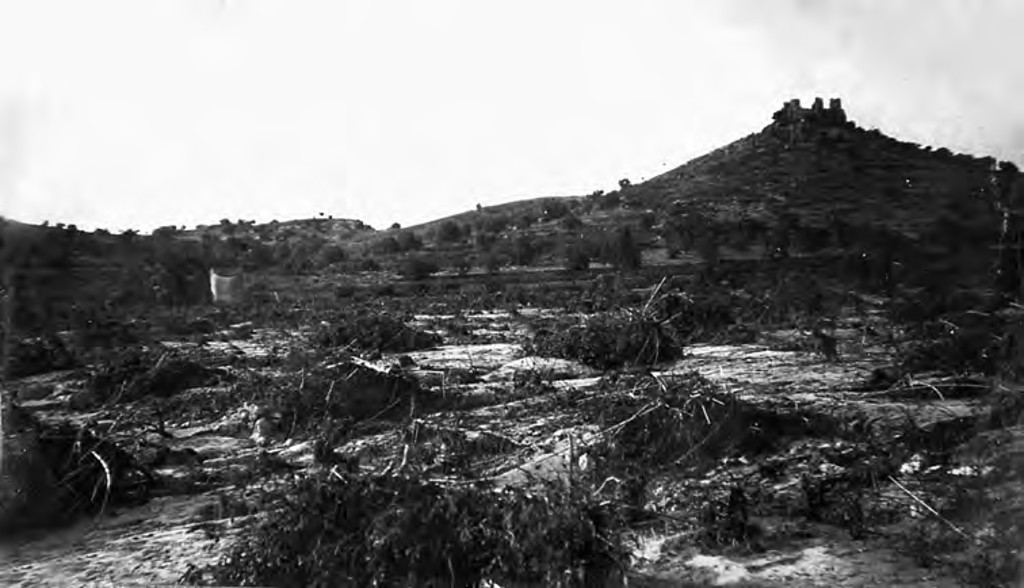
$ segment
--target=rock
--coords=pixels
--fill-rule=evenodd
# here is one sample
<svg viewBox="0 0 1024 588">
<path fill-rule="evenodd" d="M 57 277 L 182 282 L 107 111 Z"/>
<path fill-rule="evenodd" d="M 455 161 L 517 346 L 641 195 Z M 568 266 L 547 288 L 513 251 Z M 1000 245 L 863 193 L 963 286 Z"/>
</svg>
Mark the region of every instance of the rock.
<svg viewBox="0 0 1024 588">
<path fill-rule="evenodd" d="M 446 377 L 445 372 L 438 370 L 433 370 L 411 369 L 408 373 L 414 377 L 423 387 L 428 388 L 441 387 L 445 385 L 446 381 Z"/>
<path fill-rule="evenodd" d="M 100 402 L 98 395 L 94 392 L 89 390 L 80 390 L 72 393 L 68 399 L 68 407 L 73 410 L 78 411 L 84 411 L 89 410 L 97 406 Z"/>
<path fill-rule="evenodd" d="M 539 357 L 527 357 L 509 362 L 482 378 L 485 382 L 491 382 L 509 380 L 513 379 L 517 373 L 530 372 L 537 373 L 547 380 L 562 380 L 587 378 L 599 375 L 598 371 L 580 363 L 563 359 Z"/>
<path fill-rule="evenodd" d="M 42 383 L 24 387 L 17 392 L 17 399 L 21 401 L 42 400 L 52 395 L 55 391 L 57 387 L 49 383 Z"/>
<path fill-rule="evenodd" d="M 266 446 L 272 443 L 280 432 L 280 424 L 281 414 L 264 410 L 261 410 L 258 415 L 253 427 L 253 431 L 250 437 L 257 445 Z"/>
</svg>

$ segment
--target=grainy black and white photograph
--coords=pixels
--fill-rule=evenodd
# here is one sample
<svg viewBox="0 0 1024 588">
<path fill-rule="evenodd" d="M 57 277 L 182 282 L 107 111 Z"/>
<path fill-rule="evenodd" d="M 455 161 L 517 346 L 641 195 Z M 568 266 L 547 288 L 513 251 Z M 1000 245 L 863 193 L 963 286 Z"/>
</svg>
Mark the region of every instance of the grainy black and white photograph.
<svg viewBox="0 0 1024 588">
<path fill-rule="evenodd" d="M 0 1 L 0 586 L 220 586 L 354 588 L 1011 587 L 1024 585 L 1024 4 L 1013 0 L 123 0 Z"/>
</svg>

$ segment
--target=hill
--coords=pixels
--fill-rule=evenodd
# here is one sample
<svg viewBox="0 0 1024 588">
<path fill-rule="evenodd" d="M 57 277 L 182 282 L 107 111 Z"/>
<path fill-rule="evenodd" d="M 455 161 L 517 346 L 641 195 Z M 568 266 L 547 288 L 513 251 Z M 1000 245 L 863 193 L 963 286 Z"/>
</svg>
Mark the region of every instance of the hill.
<svg viewBox="0 0 1024 588">
<path fill-rule="evenodd" d="M 49 241 L 75 244 L 76 262 L 94 275 L 115 273 L 126 264 L 149 276 L 191 271 L 189 296 L 200 294 L 204 266 L 226 264 L 292 274 L 329 271 L 349 275 L 367 271 L 423 277 L 439 270 L 493 272 L 507 266 L 559 269 L 606 262 L 619 267 L 624 248 L 638 250 L 625 258 L 630 266 L 702 262 L 713 267 L 721 260 L 800 256 L 830 256 L 844 264 L 876 266 L 856 270 L 873 274 L 875 282 L 951 279 L 970 285 L 989 279 L 997 248 L 1012 252 L 1009 223 L 1003 223 L 1003 212 L 1022 199 L 1020 174 L 1012 164 L 901 141 L 850 122 L 839 100 L 833 99 L 827 108 L 819 98 L 807 109 L 797 100 L 786 102 L 763 129 L 637 185 L 623 179 L 618 190 L 581 196 L 537 198 L 484 207 L 407 228 L 375 229 L 358 220 L 322 218 L 265 223 L 223 221 L 191 230 L 163 227 L 150 236 L 83 233 L 66 226 L 73 239 Z M 27 224 L 10 224 L 9 239 L 32 232 Z M 170 257 L 170 267 L 154 274 L 153 270 Z"/>
<path fill-rule="evenodd" d="M 978 278 L 979 254 L 986 260 L 1010 237 L 1003 233 L 1002 212 L 1021 199 L 1020 174 L 1013 164 L 899 140 L 849 120 L 838 98 L 827 106 L 819 98 L 807 109 L 797 100 L 786 102 L 763 129 L 635 186 L 624 178 L 618 190 L 581 197 L 541 198 L 485 207 L 408 228 L 432 254 L 443 259 L 476 254 L 480 259 L 498 249 L 505 262 L 515 264 L 514 241 L 530 240 L 539 253 L 533 263 L 562 266 L 568 249 L 629 227 L 652 263 L 664 263 L 688 251 L 701 260 L 755 256 L 828 254 L 867 257 L 893 257 L 888 261 L 905 268 L 944 265 L 944 275 L 968 274 Z M 382 237 L 364 232 L 358 244 Z"/>
</svg>

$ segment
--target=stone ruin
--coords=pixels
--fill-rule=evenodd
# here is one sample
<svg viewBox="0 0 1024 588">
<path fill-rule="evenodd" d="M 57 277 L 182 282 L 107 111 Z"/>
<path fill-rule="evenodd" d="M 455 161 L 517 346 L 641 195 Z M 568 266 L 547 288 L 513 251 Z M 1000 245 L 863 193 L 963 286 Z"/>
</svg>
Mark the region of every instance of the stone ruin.
<svg viewBox="0 0 1024 588">
<path fill-rule="evenodd" d="M 802 106 L 800 99 L 793 99 L 786 102 L 780 110 L 774 113 L 771 127 L 775 130 L 777 135 L 786 139 L 791 143 L 808 139 L 812 130 L 822 131 L 827 134 L 836 132 L 849 124 L 840 98 L 830 98 L 827 109 L 822 98 L 816 97 L 811 107 L 807 108 Z"/>
<path fill-rule="evenodd" d="M 793 99 L 785 103 L 782 109 L 776 112 L 772 117 L 776 122 L 785 125 L 805 123 L 826 126 L 841 126 L 847 122 L 847 117 L 839 98 L 831 98 L 827 110 L 821 97 L 817 97 L 810 108 L 802 107 L 800 99 Z"/>
</svg>

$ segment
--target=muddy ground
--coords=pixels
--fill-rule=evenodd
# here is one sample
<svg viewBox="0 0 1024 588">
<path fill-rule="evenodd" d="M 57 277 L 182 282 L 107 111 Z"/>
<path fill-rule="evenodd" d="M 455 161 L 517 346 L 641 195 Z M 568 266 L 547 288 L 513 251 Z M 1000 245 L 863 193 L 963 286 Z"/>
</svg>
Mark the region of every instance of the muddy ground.
<svg viewBox="0 0 1024 588">
<path fill-rule="evenodd" d="M 588 418 L 592 411 L 579 409 L 699 373 L 734 404 L 726 414 L 695 401 L 693 418 L 741 418 L 744 440 L 703 461 L 682 457 L 649 474 L 641 501 L 647 515 L 633 527 L 634 557 L 628 577 L 629 586 L 953 586 L 985 583 L 985 566 L 1005 565 L 977 552 L 996 549 L 1000 521 L 1018 517 L 1022 486 L 1013 466 L 1024 444 L 1023 428 L 999 419 L 998 388 L 987 380 L 923 373 L 896 381 L 885 376 L 892 363 L 891 329 L 870 304 L 858 314 L 847 308 L 836 326 L 839 360 L 823 356 L 807 332 L 796 329 L 762 332 L 755 342 L 739 345 L 691 345 L 683 358 L 641 370 L 599 371 L 571 360 L 525 356 L 523 349 L 535 322 L 557 311 L 532 308 L 475 312 L 454 315 L 418 314 L 409 323 L 439 333 L 444 343 L 431 349 L 363 358 L 371 365 L 416 378 L 423 387 L 460 400 L 457 408 L 414 414 L 401 426 L 367 427 L 334 448 L 339 455 L 358 456 L 361 473 L 393 471 L 411 460 L 423 465 L 423 476 L 449 480 L 455 445 L 476 447 L 475 475 L 509 485 L 600 475 L 599 455 L 588 450 L 618 429 Z M 191 565 L 212 564 L 255 515 L 233 507 L 263 479 L 316 468 L 311 440 L 289 437 L 285 424 L 261 429 L 255 404 L 239 404 L 227 410 L 167 410 L 163 434 L 130 432 L 183 457 L 155 468 L 160 483 L 149 503 L 114 509 L 64 528 L 0 544 L 0 586 L 149 584 L 177 582 Z M 282 370 L 266 357 L 299 352 L 308 344 L 309 333 L 243 325 L 197 343 L 194 337 L 164 337 L 163 347 L 239 375 L 258 373 L 274 379 Z M 97 422 L 117 434 L 123 414 L 150 414 L 154 400 L 81 410 L 71 408 L 86 385 L 81 370 L 32 375 L 11 384 L 21 404 L 45 421 Z M 177 393 L 174 406 L 215 406 L 211 399 L 234 394 L 249 381 L 242 377 Z M 708 515 L 735 516 L 729 500 L 742 496 L 744 532 L 737 538 L 707 538 L 717 528 Z M 984 489 L 994 499 L 969 512 L 944 509 L 956 487 Z M 614 499 L 618 479 L 595 484 Z"/>
</svg>

